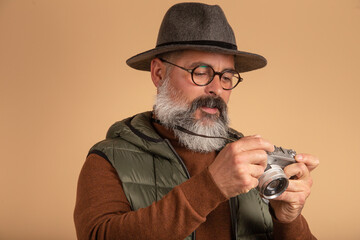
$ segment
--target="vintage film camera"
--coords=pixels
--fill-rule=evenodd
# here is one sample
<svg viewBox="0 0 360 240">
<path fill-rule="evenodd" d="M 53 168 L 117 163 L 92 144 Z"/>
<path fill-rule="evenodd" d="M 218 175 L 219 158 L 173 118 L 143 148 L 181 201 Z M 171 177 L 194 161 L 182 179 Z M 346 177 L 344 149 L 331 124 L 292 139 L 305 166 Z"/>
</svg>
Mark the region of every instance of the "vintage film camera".
<svg viewBox="0 0 360 240">
<path fill-rule="evenodd" d="M 268 154 L 267 163 L 267 167 L 262 175 L 259 179 L 259 184 L 257 189 L 262 197 L 266 199 L 273 199 L 281 195 L 286 189 L 288 187 L 289 181 L 285 174 L 283 170 L 286 166 L 296 162 L 295 159 L 296 152 L 293 150 L 275 146 L 275 151 Z"/>
</svg>

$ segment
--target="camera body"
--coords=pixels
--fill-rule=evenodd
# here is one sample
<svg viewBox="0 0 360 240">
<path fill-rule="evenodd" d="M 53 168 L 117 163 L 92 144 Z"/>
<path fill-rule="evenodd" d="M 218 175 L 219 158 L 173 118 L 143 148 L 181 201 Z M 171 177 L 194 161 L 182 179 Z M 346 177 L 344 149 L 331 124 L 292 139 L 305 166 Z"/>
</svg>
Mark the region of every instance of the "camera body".
<svg viewBox="0 0 360 240">
<path fill-rule="evenodd" d="M 259 179 L 259 184 L 257 188 L 261 196 L 266 199 L 273 199 L 281 195 L 286 189 L 288 187 L 289 181 L 285 174 L 283 170 L 286 166 L 296 162 L 295 159 L 296 152 L 291 149 L 285 149 L 281 147 L 275 147 L 275 151 L 268 153 L 267 162 L 267 166 L 264 172 Z"/>
</svg>

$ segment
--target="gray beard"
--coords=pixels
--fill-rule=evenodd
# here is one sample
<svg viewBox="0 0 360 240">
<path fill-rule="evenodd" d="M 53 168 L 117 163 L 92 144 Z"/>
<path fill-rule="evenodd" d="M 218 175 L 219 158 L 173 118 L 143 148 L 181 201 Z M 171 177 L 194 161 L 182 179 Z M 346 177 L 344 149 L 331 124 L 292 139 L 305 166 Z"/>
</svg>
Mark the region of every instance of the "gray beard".
<svg viewBox="0 0 360 240">
<path fill-rule="evenodd" d="M 219 138 L 210 138 L 202 137 L 183 132 L 177 129 L 177 125 L 197 134 L 215 137 L 228 137 L 228 117 L 226 104 L 221 98 L 207 97 L 197 98 L 190 104 L 186 103 L 180 92 L 172 87 L 168 78 L 167 78 L 159 88 L 154 107 L 155 116 L 161 123 L 165 127 L 173 131 L 180 144 L 193 151 L 198 152 L 208 152 L 220 150 L 225 146 L 226 140 Z M 203 113 L 203 118 L 198 120 L 194 118 L 194 114 L 197 109 L 198 108 L 205 105 L 208 107 L 218 107 L 221 116 L 216 116 L 209 114 Z M 175 94 L 174 100 L 171 98 L 170 93 Z"/>
</svg>

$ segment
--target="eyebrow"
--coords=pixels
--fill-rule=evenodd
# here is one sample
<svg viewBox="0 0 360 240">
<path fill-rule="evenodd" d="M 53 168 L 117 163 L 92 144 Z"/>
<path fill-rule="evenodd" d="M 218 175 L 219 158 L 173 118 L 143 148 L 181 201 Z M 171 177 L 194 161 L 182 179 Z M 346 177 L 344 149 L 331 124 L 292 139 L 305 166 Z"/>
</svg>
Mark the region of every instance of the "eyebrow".
<svg viewBox="0 0 360 240">
<path fill-rule="evenodd" d="M 198 66 L 209 66 L 213 68 L 214 70 L 214 67 L 209 64 L 202 62 L 195 62 L 193 63 L 187 68 L 192 69 Z M 221 71 L 221 72 L 231 70 L 235 71 L 235 68 L 226 68 Z"/>
<path fill-rule="evenodd" d="M 193 63 L 188 67 L 192 69 L 198 66 L 209 66 L 213 67 L 211 65 L 201 62 L 195 62 Z"/>
</svg>

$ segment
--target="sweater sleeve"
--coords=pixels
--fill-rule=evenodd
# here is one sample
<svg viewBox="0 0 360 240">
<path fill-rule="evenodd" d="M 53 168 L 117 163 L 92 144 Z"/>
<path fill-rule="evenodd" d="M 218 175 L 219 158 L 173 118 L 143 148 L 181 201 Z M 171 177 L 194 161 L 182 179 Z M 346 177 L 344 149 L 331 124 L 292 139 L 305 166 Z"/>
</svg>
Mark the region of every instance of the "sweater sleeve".
<svg viewBox="0 0 360 240">
<path fill-rule="evenodd" d="M 99 240 L 108 239 L 183 239 L 190 234 L 202 223 L 206 221 L 206 216 L 212 211 L 221 203 L 227 200 L 220 191 L 212 180 L 210 175 L 207 169 L 199 174 L 194 176 L 184 183 L 176 187 L 161 199 L 148 207 L 132 211 L 129 203 L 126 198 L 119 178 L 114 168 L 103 158 L 95 154 L 90 154 L 87 158 L 81 171 L 78 182 L 76 205 L 74 212 L 74 218 L 77 235 L 79 240 L 86 239 L 95 239 Z M 200 196 L 206 194 L 207 198 L 197 199 Z M 197 189 L 196 193 L 193 189 Z"/>
<path fill-rule="evenodd" d="M 274 227 L 273 232 L 274 240 L 316 240 L 315 236 L 313 236 L 308 225 L 306 220 L 305 219 L 302 215 L 299 215 L 293 222 L 289 223 L 283 223 L 275 219 L 273 214 L 272 212 L 273 219 L 273 223 Z"/>
</svg>

